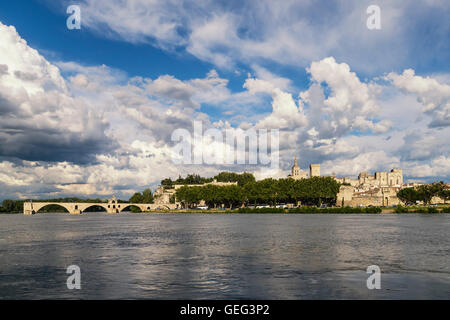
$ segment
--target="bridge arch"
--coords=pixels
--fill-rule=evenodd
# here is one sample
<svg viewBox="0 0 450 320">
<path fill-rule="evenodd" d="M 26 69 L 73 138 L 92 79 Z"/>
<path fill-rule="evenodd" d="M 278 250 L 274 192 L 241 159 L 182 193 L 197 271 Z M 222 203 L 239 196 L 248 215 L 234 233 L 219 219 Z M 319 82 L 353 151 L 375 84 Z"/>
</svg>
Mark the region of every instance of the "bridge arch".
<svg viewBox="0 0 450 320">
<path fill-rule="evenodd" d="M 87 212 L 86 210 L 93 207 L 98 207 L 103 209 L 102 212 L 108 212 L 107 206 L 102 204 L 96 203 L 91 203 L 93 204 L 81 205 L 76 205 L 75 203 L 74 208 L 75 210 L 79 210 L 83 213 Z"/>
<path fill-rule="evenodd" d="M 33 208 L 32 214 L 35 214 L 41 212 L 42 214 L 42 209 L 49 206 L 57 206 L 61 208 L 64 213 L 70 213 L 70 207 L 67 205 L 63 203 L 45 203 L 41 204 L 35 203 L 34 207 Z"/>
<path fill-rule="evenodd" d="M 127 210 L 125 209 L 131 209 L 131 207 L 135 207 L 139 209 L 141 211 L 139 212 L 144 212 L 145 210 L 144 206 L 136 204 L 130 204 L 124 203 L 122 207 L 119 212 L 123 212 Z"/>
</svg>

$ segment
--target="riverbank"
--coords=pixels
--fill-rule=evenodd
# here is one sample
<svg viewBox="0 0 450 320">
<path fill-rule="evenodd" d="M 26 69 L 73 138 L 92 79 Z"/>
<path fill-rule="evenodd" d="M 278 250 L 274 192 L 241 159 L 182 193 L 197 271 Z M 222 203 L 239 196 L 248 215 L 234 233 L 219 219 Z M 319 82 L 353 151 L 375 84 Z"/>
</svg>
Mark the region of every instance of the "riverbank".
<svg viewBox="0 0 450 320">
<path fill-rule="evenodd" d="M 202 210 L 190 209 L 156 211 L 148 211 L 151 213 L 182 213 L 197 214 L 195 213 L 204 214 L 385 214 L 424 213 L 429 214 L 450 213 L 450 206 L 433 207 L 419 206 L 408 207 L 398 206 L 390 208 L 372 207 L 360 207 L 356 208 L 344 207 L 345 208 L 337 207 L 326 208 L 308 207 L 303 207 L 287 209 L 277 208 L 245 208 L 221 210 L 217 209 Z"/>
<path fill-rule="evenodd" d="M 209 210 L 191 209 L 163 210 L 156 210 L 146 211 L 142 213 L 172 213 L 195 214 L 396 214 L 419 213 L 431 214 L 450 213 L 450 205 L 444 205 L 442 206 L 400 206 L 388 208 L 374 207 L 359 207 L 355 208 L 347 207 L 332 207 L 328 208 L 306 207 L 302 207 L 286 209 L 282 208 L 254 208 L 224 209 L 207 209 Z M 22 212 L 0 212 L 0 214 L 22 214 Z M 41 212 L 44 213 L 58 213 L 56 212 Z"/>
</svg>

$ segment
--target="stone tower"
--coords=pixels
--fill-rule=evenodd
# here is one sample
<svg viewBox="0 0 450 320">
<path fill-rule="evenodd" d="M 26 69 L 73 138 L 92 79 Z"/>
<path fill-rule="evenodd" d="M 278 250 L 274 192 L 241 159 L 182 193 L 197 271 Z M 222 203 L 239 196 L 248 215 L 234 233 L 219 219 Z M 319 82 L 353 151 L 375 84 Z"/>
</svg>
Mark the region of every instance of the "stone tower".
<svg viewBox="0 0 450 320">
<path fill-rule="evenodd" d="M 310 164 L 310 177 L 320 177 L 320 164 Z"/>
<path fill-rule="evenodd" d="M 300 168 L 298 164 L 297 157 L 295 156 L 294 160 L 294 164 L 291 170 L 291 175 L 294 177 L 300 176 Z"/>
<path fill-rule="evenodd" d="M 394 168 L 389 172 L 387 174 L 388 184 L 391 186 L 395 186 L 393 185 L 399 186 L 403 185 L 403 176 L 402 169 L 398 168 Z"/>
</svg>

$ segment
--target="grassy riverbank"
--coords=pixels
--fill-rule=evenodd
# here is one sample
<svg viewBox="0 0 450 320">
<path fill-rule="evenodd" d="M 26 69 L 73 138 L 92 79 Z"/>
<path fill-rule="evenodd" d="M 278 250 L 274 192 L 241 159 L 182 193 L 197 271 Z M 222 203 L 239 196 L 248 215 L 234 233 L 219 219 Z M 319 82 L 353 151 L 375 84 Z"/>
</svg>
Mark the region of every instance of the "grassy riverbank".
<svg viewBox="0 0 450 320">
<path fill-rule="evenodd" d="M 428 206 L 429 207 L 423 206 L 406 206 L 408 207 L 402 206 L 398 206 L 394 208 L 394 213 L 450 213 L 450 206 L 438 206 L 434 207 Z"/>
<path fill-rule="evenodd" d="M 275 208 L 245 208 L 222 210 L 215 209 L 205 210 L 188 209 L 159 211 L 150 211 L 153 213 L 188 213 L 197 214 L 195 213 L 204 214 L 249 214 L 382 214 L 392 213 L 390 214 L 405 213 L 450 213 L 450 206 L 433 207 L 419 206 L 406 207 L 400 206 L 391 208 L 369 207 L 359 207 L 355 208 L 347 207 L 334 207 L 328 208 L 306 207 L 293 208 L 289 209 Z"/>
<path fill-rule="evenodd" d="M 150 211 L 153 213 L 170 213 L 215 214 L 295 214 L 381 214 L 392 213 L 390 214 L 403 213 L 450 213 L 450 206 L 442 207 L 417 207 L 408 208 L 402 207 L 387 208 L 373 207 L 360 207 L 356 208 L 344 207 L 319 208 L 315 207 L 303 207 L 287 209 L 277 208 L 259 208 L 255 209 L 247 208 L 242 208 L 229 210 L 220 210 L 216 209 L 204 210 L 187 209 L 177 210 L 155 211 Z"/>
</svg>

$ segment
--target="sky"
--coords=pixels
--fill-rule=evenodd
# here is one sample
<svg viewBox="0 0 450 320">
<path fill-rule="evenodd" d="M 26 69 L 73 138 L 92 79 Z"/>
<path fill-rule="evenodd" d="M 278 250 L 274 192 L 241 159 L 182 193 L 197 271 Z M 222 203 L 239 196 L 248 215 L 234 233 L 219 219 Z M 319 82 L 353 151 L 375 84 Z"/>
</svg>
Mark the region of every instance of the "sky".
<svg viewBox="0 0 450 320">
<path fill-rule="evenodd" d="M 450 18 L 450 3 L 446 0 L 367 1 L 363 0 L 319 1 L 308 0 L 284 1 L 208 1 L 82 0 L 78 1 L 20 0 L 0 3 L 0 199 L 52 198 L 69 196 L 106 198 L 113 195 L 126 200 L 136 191 L 156 187 L 162 179 L 192 173 L 213 176 L 221 171 L 253 172 L 257 178 L 287 176 L 296 155 L 303 170 L 311 163 L 321 163 L 321 174 L 354 177 L 363 171 L 374 172 L 402 168 L 406 182 L 449 181 L 450 173 Z M 171 159 L 175 142 L 170 138 L 177 129 L 193 130 L 193 121 L 201 121 L 204 129 L 213 128 L 221 130 L 279 129 L 279 169 L 263 170 L 257 165 L 235 164 L 177 164 Z M 81 13 L 81 29 L 69 29 L 66 24 L 69 5 L 78 5 Z M 380 7 L 380 29 L 369 29 L 367 9 L 371 4 Z M 203 147 L 213 150 L 221 145 L 211 144 Z"/>
</svg>

